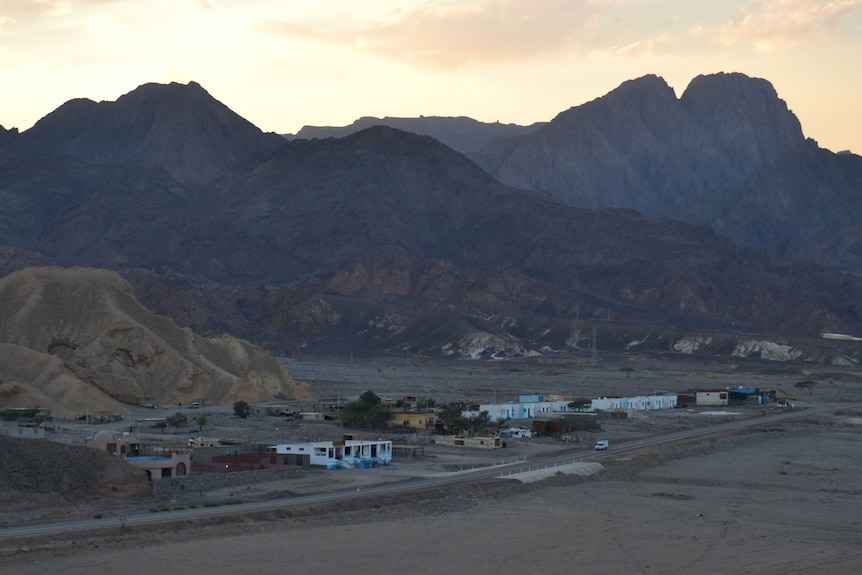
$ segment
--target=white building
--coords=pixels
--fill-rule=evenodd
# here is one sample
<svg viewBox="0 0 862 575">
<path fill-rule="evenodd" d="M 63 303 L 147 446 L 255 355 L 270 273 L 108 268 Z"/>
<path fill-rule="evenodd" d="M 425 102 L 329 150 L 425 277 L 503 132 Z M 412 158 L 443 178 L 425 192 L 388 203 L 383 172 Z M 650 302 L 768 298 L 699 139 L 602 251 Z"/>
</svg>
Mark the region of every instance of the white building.
<svg viewBox="0 0 862 575">
<path fill-rule="evenodd" d="M 296 444 L 278 444 L 273 449 L 279 454 L 287 454 L 308 455 L 310 465 L 324 466 L 328 469 L 347 468 L 366 468 L 381 465 L 388 465 L 392 459 L 392 442 L 387 440 L 340 440 L 334 441 L 304 443 Z"/>
<path fill-rule="evenodd" d="M 591 406 L 590 411 L 644 411 L 666 409 L 675 407 L 677 402 L 677 395 L 650 395 L 648 396 L 622 397 L 604 397 L 593 399 Z"/>
<path fill-rule="evenodd" d="M 517 402 L 512 402 L 496 404 L 482 404 L 478 406 L 478 410 L 468 410 L 463 412 L 463 416 L 469 418 L 479 415 L 482 411 L 487 411 L 492 421 L 500 419 L 531 419 L 557 412 L 569 412 L 574 411 L 567 406 L 569 402 L 559 395 L 520 395 Z"/>
<path fill-rule="evenodd" d="M 708 390 L 704 391 L 696 391 L 696 402 L 698 406 L 724 406 L 728 405 L 729 392 L 726 390 Z"/>
</svg>

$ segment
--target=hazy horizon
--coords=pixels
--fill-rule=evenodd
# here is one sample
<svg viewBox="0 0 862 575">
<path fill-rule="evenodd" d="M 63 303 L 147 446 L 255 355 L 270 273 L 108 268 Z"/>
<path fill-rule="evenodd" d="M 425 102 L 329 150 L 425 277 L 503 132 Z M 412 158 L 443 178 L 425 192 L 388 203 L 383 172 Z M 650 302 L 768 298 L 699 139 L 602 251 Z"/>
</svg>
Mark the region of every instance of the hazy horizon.
<svg viewBox="0 0 862 575">
<path fill-rule="evenodd" d="M 696 75 L 735 71 L 768 80 L 801 121 L 805 134 L 830 150 L 862 152 L 862 82 L 855 57 L 862 52 L 862 0 L 750 0 L 687 2 L 643 0 L 572 1 L 568 0 L 434 0 L 410 2 L 395 0 L 255 0 L 201 0 L 136 2 L 132 0 L 44 0 L 0 5 L 0 67 L 6 89 L 0 92 L 0 125 L 23 131 L 70 99 L 113 100 L 147 82 L 198 82 L 219 100 L 266 132 L 295 133 L 305 125 L 342 126 L 362 117 L 468 116 L 480 121 L 525 124 L 549 120 L 563 111 L 604 95 L 624 82 L 650 73 L 663 77 L 679 96 Z"/>
</svg>

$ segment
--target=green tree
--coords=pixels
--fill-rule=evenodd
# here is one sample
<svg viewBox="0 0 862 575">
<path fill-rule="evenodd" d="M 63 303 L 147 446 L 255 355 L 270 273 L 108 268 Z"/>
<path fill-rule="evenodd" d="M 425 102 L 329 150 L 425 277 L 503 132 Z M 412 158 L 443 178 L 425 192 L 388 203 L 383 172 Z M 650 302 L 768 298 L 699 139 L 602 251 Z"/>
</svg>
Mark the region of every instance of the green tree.
<svg viewBox="0 0 862 575">
<path fill-rule="evenodd" d="M 592 403 L 590 399 L 581 397 L 575 399 L 568 404 L 569 408 L 582 412 L 590 408 Z"/>
<path fill-rule="evenodd" d="M 362 393 L 359 398 L 359 402 L 366 405 L 373 407 L 379 405 L 382 401 L 379 396 L 370 390 L 369 390 Z"/>
<path fill-rule="evenodd" d="M 471 417 L 469 421 L 471 429 L 475 432 L 479 431 L 483 429 L 488 426 L 491 422 L 491 418 L 489 413 L 487 410 L 483 410 L 478 414 Z"/>
<path fill-rule="evenodd" d="M 439 418 L 444 424 L 449 431 L 458 432 L 468 428 L 470 424 L 469 420 L 462 415 L 463 411 L 463 407 L 458 404 L 447 404 L 440 413 Z"/>
<path fill-rule="evenodd" d="M 250 413 L 250 407 L 248 403 L 244 401 L 238 401 L 233 404 L 234 415 L 244 419 L 248 417 Z"/>
<path fill-rule="evenodd" d="M 391 411 L 381 404 L 381 399 L 374 393 L 370 391 L 365 391 L 357 401 L 350 402 L 343 407 L 342 414 L 342 424 L 352 427 L 384 427 L 391 415 Z"/>
<path fill-rule="evenodd" d="M 199 428 L 199 431 L 202 431 L 203 426 L 207 425 L 208 421 L 208 420 L 207 416 L 202 414 L 196 418 L 196 422 Z"/>
</svg>

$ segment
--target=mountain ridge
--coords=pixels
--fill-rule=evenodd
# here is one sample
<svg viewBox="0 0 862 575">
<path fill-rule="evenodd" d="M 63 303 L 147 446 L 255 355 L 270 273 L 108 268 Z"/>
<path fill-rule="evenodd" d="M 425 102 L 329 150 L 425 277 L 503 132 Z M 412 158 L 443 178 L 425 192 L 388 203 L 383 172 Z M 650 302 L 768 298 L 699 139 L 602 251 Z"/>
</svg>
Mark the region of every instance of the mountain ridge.
<svg viewBox="0 0 862 575">
<path fill-rule="evenodd" d="M 266 134 L 215 99 L 195 81 L 186 85 L 171 83 L 166 85 L 153 83 L 145 84 L 111 102 L 96 102 L 86 99 L 72 99 L 41 119 L 31 128 L 21 134 L 22 144 L 30 149 L 68 155 L 93 163 L 115 165 L 132 162 L 146 166 L 163 168 L 182 183 L 196 183 L 216 176 L 232 165 L 247 158 L 267 153 L 282 143 L 276 134 Z"/>
<path fill-rule="evenodd" d="M 852 303 L 862 292 L 859 277 L 817 265 L 769 258 L 769 233 L 758 250 L 738 245 L 701 222 L 684 223 L 625 207 L 585 208 L 566 203 L 549 192 L 505 186 L 470 158 L 432 138 L 378 125 L 338 139 L 286 140 L 250 128 L 197 85 L 148 86 L 123 98 L 122 107 L 75 103 L 40 126 L 35 135 L 8 134 L 13 143 L 0 171 L 0 197 L 13 209 L 0 218 L 0 236 L 9 247 L 2 269 L 16 269 L 13 259 L 117 269 L 131 282 L 149 309 L 177 318 L 205 334 L 231 333 L 239 336 L 318 345 L 322 349 L 409 350 L 429 356 L 453 349 L 453 338 L 494 342 L 488 353 L 538 354 L 540 349 L 567 349 L 572 322 L 600 322 L 640 340 L 644 326 L 817 336 L 821 332 L 862 332 L 862 316 Z M 659 200 L 683 213 L 730 214 L 758 175 L 764 188 L 779 180 L 773 170 L 792 153 L 805 157 L 818 153 L 802 135 L 786 105 L 774 99 L 769 84 L 731 75 L 716 79 L 719 85 L 739 83 L 757 106 L 766 106 L 776 118 L 756 125 L 785 127 L 744 148 L 734 143 L 758 133 L 749 120 L 708 138 L 691 114 L 709 118 L 710 79 L 696 81 L 684 107 L 664 80 L 653 75 L 625 83 L 615 94 L 569 110 L 532 132 L 488 145 L 525 159 L 505 169 L 530 168 L 529 141 L 568 146 L 583 171 L 553 176 L 575 182 L 612 182 L 615 204 L 634 194 L 643 205 Z M 108 141 L 121 135 L 110 123 L 120 110 L 146 119 L 117 149 L 136 151 L 125 162 L 76 149 L 80 137 Z M 178 148 L 173 164 L 151 150 L 174 138 L 206 143 L 209 150 L 229 150 L 190 179 L 183 170 L 201 157 L 195 148 Z M 839 163 L 820 178 L 834 184 L 833 194 L 852 206 L 855 157 L 827 158 Z M 170 102 L 196 101 L 195 117 L 215 121 L 206 129 L 154 119 Z M 55 123 L 87 124 L 89 133 L 54 139 L 40 148 Z M 746 197 L 762 212 L 772 204 L 759 188 Z M 721 223 L 736 236 L 758 230 L 732 228 L 744 220 L 729 217 Z M 151 126 L 178 131 L 166 140 L 149 138 Z M 80 118 L 64 119 L 76 105 L 88 111 Z M 255 143 L 251 152 L 238 152 L 248 137 Z M 815 159 L 810 166 L 815 179 L 823 162 Z M 190 92 L 164 101 L 164 92 Z M 97 109 L 104 119 L 86 122 Z M 854 228 L 842 228 L 852 241 Z"/>
</svg>

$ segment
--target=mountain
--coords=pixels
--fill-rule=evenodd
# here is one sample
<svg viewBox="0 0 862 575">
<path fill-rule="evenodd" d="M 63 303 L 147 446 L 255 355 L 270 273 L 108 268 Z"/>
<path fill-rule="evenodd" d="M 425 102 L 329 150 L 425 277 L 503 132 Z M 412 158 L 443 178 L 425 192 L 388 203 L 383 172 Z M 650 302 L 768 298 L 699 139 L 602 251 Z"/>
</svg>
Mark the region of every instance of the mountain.
<svg viewBox="0 0 862 575">
<path fill-rule="evenodd" d="M 649 216 L 708 225 L 742 245 L 756 248 L 770 255 L 861 271 L 857 247 L 862 238 L 859 222 L 862 157 L 831 154 L 803 136 L 800 123 L 767 80 L 722 73 L 694 78 L 679 100 L 662 78 L 652 75 L 626 82 L 605 96 L 561 113 L 545 126 L 529 134 L 492 142 L 471 157 L 504 184 L 545 191 L 576 206 L 632 208 Z"/>
<path fill-rule="evenodd" d="M 119 165 L 133 163 L 143 167 L 164 169 L 180 182 L 195 183 L 218 175 L 231 166 L 248 158 L 265 154 L 281 144 L 281 138 L 274 134 L 266 134 L 213 98 L 196 82 L 185 85 L 173 83 L 167 85 L 146 84 L 112 102 L 96 102 L 86 99 L 71 100 L 43 118 L 21 135 L 22 145 L 33 151 L 66 155 L 95 164 Z"/>
<path fill-rule="evenodd" d="M 348 126 L 339 127 L 305 126 L 294 135 L 285 135 L 289 139 L 341 138 L 362 130 L 376 126 L 385 126 L 421 135 L 429 136 L 464 154 L 476 152 L 495 139 L 523 135 L 531 132 L 545 124 L 540 123 L 524 126 L 514 124 L 486 123 L 466 117 L 452 117 L 424 116 L 417 118 L 387 117 L 382 118 L 370 117 L 361 117 Z"/>
<path fill-rule="evenodd" d="M 823 266 L 776 259 L 703 225 L 668 220 L 665 214 L 649 213 L 650 202 L 664 198 L 669 207 L 714 214 L 710 224 L 734 225 L 732 206 L 742 206 L 743 186 L 758 182 L 780 195 L 781 162 L 822 154 L 828 163 L 794 164 L 809 179 L 834 182 L 834 198 L 853 204 L 844 186 L 856 181 L 843 162 L 853 164 L 855 156 L 834 158 L 805 140 L 784 104 L 770 99 L 769 85 L 731 76 L 727 95 L 754 108 L 736 123 L 715 120 L 728 113 L 721 98 L 702 88 L 680 101 L 660 78 L 648 77 L 625 84 L 618 92 L 589 104 L 589 118 L 576 108 L 530 134 L 503 141 L 513 158 L 530 158 L 529 147 L 584 140 L 558 159 L 562 167 L 573 161 L 582 170 L 565 176 L 591 186 L 611 182 L 605 193 L 615 202 L 640 201 L 644 213 L 615 207 L 580 207 L 548 193 L 504 185 L 470 159 L 433 138 L 378 125 L 338 139 L 286 140 L 250 130 L 197 85 L 144 86 L 113 103 L 62 107 L 39 129 L 54 136 L 9 134 L 9 154 L 0 163 L 0 196 L 2 200 L 0 270 L 17 270 L 34 263 L 114 269 L 121 273 L 147 308 L 209 337 L 229 333 L 276 349 L 342 353 L 401 353 L 482 357 L 582 352 L 589 344 L 587 333 L 598 325 L 615 351 L 660 353 L 686 348 L 690 337 L 723 354 L 750 353 L 752 337 L 804 341 L 811 361 L 857 361 L 852 350 L 822 352 L 821 332 L 862 333 L 860 277 Z M 110 121 L 122 100 L 123 118 L 155 118 L 167 92 L 177 102 L 196 102 L 189 114 L 212 119 L 207 139 L 188 124 L 145 121 L 146 130 L 112 131 Z M 161 142 L 193 141 L 212 150 L 238 150 L 223 161 L 211 162 L 206 176 L 188 177 L 201 148 L 176 146 L 170 163 Z M 136 152 L 109 158 L 92 153 L 99 146 L 55 126 L 77 126 L 90 131 L 89 139 L 116 138 L 115 149 Z M 746 196 L 753 210 L 771 206 L 763 190 Z M 245 154 L 233 139 L 243 143 L 253 136 L 260 146 Z M 786 217 L 805 218 L 806 210 L 788 206 Z M 729 231 L 756 234 L 758 221 Z M 621 171 L 600 171 L 611 160 Z M 650 178 L 631 167 L 634 157 Z"/>
<path fill-rule="evenodd" d="M 51 405 L 59 416 L 74 417 L 85 412 L 123 414 L 128 412 L 127 404 L 136 404 L 145 399 L 175 404 L 205 397 L 215 403 L 227 403 L 239 400 L 254 401 L 281 396 L 309 396 L 308 386 L 295 382 L 275 358 L 255 346 L 229 336 L 213 339 L 201 338 L 187 328 L 181 328 L 168 318 L 152 315 L 135 298 L 132 287 L 113 272 L 78 268 L 37 267 L 18 271 L 0 279 L 0 396 L 6 406 Z"/>
</svg>

